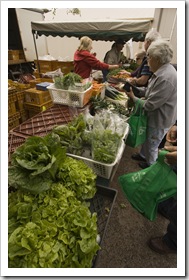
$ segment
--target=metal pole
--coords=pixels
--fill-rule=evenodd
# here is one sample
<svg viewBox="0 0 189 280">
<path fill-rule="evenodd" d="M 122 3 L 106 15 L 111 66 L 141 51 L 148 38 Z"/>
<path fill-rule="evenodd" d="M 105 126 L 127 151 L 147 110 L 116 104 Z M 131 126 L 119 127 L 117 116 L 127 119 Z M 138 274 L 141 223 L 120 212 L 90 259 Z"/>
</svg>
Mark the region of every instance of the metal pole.
<svg viewBox="0 0 189 280">
<path fill-rule="evenodd" d="M 37 63 L 39 74 L 40 76 L 40 66 L 38 58 L 38 54 L 37 49 L 36 41 L 34 33 L 33 32 L 33 36 L 35 49 L 37 61 Z"/>
</svg>

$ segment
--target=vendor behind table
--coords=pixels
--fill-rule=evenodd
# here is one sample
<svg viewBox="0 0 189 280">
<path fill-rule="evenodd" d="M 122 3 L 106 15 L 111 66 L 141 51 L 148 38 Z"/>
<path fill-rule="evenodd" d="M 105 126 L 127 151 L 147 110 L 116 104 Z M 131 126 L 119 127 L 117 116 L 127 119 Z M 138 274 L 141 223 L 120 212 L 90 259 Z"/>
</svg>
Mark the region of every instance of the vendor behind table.
<svg viewBox="0 0 189 280">
<path fill-rule="evenodd" d="M 100 61 L 96 58 L 96 53 L 94 54 L 91 53 L 92 47 L 92 41 L 89 37 L 85 36 L 83 36 L 80 40 L 80 44 L 74 55 L 74 72 L 81 76 L 83 79 L 88 78 L 91 76 L 91 73 L 93 69 L 96 70 L 111 70 L 119 68 L 119 64 L 115 64 L 111 65 Z"/>
</svg>

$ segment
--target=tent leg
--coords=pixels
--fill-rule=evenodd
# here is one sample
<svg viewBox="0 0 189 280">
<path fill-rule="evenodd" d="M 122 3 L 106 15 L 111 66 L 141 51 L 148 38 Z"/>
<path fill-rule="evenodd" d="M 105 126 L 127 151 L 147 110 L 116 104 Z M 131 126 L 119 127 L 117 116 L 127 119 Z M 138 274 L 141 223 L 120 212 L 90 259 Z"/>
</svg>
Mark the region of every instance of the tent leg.
<svg viewBox="0 0 189 280">
<path fill-rule="evenodd" d="M 40 77 L 41 77 L 40 70 L 40 66 L 39 62 L 37 49 L 36 40 L 34 33 L 33 32 L 33 36 L 35 49 L 37 61 L 37 65 Z"/>
</svg>

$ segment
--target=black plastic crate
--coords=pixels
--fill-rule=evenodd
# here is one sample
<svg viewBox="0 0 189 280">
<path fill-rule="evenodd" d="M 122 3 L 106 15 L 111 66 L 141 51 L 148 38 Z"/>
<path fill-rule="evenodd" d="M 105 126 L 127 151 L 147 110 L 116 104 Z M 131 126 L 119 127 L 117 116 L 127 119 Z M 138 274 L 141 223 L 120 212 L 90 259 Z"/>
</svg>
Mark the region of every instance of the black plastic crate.
<svg viewBox="0 0 189 280">
<path fill-rule="evenodd" d="M 95 195 L 90 201 L 90 210 L 92 213 L 96 212 L 97 214 L 97 223 L 98 233 L 100 236 L 100 242 L 99 244 L 102 249 L 103 244 L 103 240 L 105 237 L 105 235 L 107 227 L 116 198 L 117 194 L 117 190 L 110 188 L 101 186 L 97 186 L 97 191 Z M 98 252 L 95 258 L 94 258 L 92 267 L 94 267 L 98 257 Z"/>
</svg>

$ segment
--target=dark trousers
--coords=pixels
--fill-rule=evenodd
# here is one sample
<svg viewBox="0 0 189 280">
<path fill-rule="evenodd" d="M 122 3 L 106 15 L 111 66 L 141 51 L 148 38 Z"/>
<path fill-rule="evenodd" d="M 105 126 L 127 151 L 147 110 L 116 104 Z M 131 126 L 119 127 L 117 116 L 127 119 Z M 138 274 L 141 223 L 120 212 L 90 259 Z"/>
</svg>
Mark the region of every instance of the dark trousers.
<svg viewBox="0 0 189 280">
<path fill-rule="evenodd" d="M 159 204 L 158 208 L 160 211 L 161 212 L 165 213 L 168 218 L 169 218 L 170 222 L 167 228 L 167 232 L 164 236 L 163 239 L 169 248 L 177 250 L 177 199 L 173 198 L 170 198 L 164 201 Z"/>
</svg>

